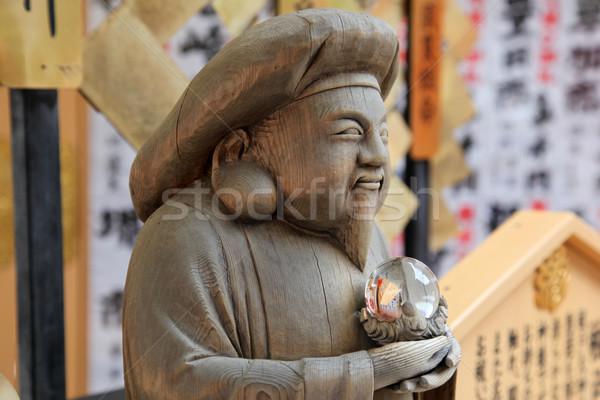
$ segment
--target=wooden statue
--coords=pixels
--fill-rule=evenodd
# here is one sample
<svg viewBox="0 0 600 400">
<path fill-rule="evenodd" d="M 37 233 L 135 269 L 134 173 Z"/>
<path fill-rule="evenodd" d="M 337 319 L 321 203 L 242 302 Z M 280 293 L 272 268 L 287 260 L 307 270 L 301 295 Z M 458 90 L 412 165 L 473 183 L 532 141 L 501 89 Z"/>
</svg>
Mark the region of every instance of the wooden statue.
<svg viewBox="0 0 600 400">
<path fill-rule="evenodd" d="M 365 304 L 364 289 L 367 277 L 379 263 L 391 257 L 386 244 L 373 219 L 385 196 L 390 172 L 384 101 L 397 75 L 399 46 L 394 29 L 375 17 L 332 9 L 317 9 L 279 16 L 254 27 L 228 44 L 198 73 L 164 122 L 139 152 L 132 168 L 130 186 L 135 209 L 145 224 L 137 240 L 127 276 L 123 312 L 125 381 L 128 399 L 401 399 L 442 384 L 451 377 L 460 358 L 459 346 L 448 331 L 430 339 L 377 345 L 368 335 L 377 335 L 385 342 L 381 329 L 390 327 L 359 313 Z M 445 303 L 431 320 L 405 313 L 402 324 L 417 333 L 429 326 L 445 325 Z"/>
</svg>

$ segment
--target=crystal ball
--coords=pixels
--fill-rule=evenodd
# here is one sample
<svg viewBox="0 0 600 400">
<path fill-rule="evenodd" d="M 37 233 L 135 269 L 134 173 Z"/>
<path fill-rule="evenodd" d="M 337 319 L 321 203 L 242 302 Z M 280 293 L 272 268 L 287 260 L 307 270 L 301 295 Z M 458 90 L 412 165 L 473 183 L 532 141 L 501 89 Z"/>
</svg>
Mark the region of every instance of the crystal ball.
<svg viewBox="0 0 600 400">
<path fill-rule="evenodd" d="M 400 257 L 391 259 L 381 264 L 373 271 L 368 280 L 365 289 L 365 296 L 368 314 L 381 321 L 389 321 L 399 318 L 402 313 L 402 305 L 406 302 L 411 302 L 424 317 L 428 318 L 432 316 L 438 308 L 440 297 L 440 293 L 437 279 L 431 270 L 422 262 L 416 259 L 408 257 Z"/>
</svg>

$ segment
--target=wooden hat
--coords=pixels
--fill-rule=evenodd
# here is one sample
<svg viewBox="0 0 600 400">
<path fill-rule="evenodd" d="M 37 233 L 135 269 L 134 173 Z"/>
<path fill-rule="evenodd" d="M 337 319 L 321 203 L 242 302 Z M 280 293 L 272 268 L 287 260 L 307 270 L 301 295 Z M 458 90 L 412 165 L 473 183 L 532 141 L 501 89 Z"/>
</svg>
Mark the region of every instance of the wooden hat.
<svg viewBox="0 0 600 400">
<path fill-rule="evenodd" d="M 137 214 L 143 222 L 163 203 L 163 194 L 166 190 L 186 187 L 207 174 L 215 147 L 229 132 L 255 124 L 279 109 L 303 97 L 322 91 L 344 86 L 370 86 L 378 88 L 385 99 L 398 74 L 399 45 L 395 30 L 384 21 L 373 16 L 334 9 L 313 9 L 278 16 L 255 26 L 233 40 L 211 59 L 189 84 L 182 96 L 158 129 L 142 147 L 133 163 L 130 176 L 130 193 Z"/>
</svg>

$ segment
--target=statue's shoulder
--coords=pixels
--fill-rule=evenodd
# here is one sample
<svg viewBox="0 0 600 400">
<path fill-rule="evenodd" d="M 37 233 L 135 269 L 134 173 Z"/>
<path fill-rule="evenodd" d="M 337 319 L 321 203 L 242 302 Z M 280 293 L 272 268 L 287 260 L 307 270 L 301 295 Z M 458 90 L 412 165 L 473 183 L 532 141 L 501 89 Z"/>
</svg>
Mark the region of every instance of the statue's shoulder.
<svg viewBox="0 0 600 400">
<path fill-rule="evenodd" d="M 242 229 L 238 223 L 219 217 L 212 209 L 212 203 L 201 199 L 197 190 L 193 189 L 187 189 L 172 197 L 154 212 L 146 221 L 137 238 L 131 260 L 130 268 L 137 264 L 153 264 L 155 260 L 168 258 L 171 265 L 187 265 L 199 260 L 207 260 L 222 259 L 224 251 L 223 238 L 240 235 Z"/>
<path fill-rule="evenodd" d="M 141 238 L 150 234 L 165 237 L 189 234 L 206 235 L 219 238 L 218 231 L 240 229 L 238 224 L 223 214 L 219 203 L 210 194 L 204 193 L 202 189 L 189 188 L 183 190 L 171 197 L 154 212 L 146 221 L 140 233 Z"/>
<path fill-rule="evenodd" d="M 202 210 L 195 209 L 192 202 L 188 201 L 187 196 L 175 195 L 159 208 L 147 219 L 142 228 L 136 242 L 136 246 L 154 238 L 157 240 L 166 240 L 171 237 L 180 237 L 192 232 L 211 235 L 212 228 L 210 220 Z"/>
</svg>

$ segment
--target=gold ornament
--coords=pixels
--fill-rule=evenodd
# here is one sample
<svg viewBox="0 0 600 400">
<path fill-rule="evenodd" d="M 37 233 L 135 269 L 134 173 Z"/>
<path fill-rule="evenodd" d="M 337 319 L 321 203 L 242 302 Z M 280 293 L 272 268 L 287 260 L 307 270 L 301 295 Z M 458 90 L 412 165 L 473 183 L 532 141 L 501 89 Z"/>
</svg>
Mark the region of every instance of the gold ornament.
<svg viewBox="0 0 600 400">
<path fill-rule="evenodd" d="M 536 269 L 535 283 L 536 295 L 536 302 L 538 307 L 547 309 L 551 311 L 555 310 L 565 297 L 568 284 L 570 280 L 570 276 L 567 269 L 567 254 L 565 246 L 561 246 Z"/>
</svg>

